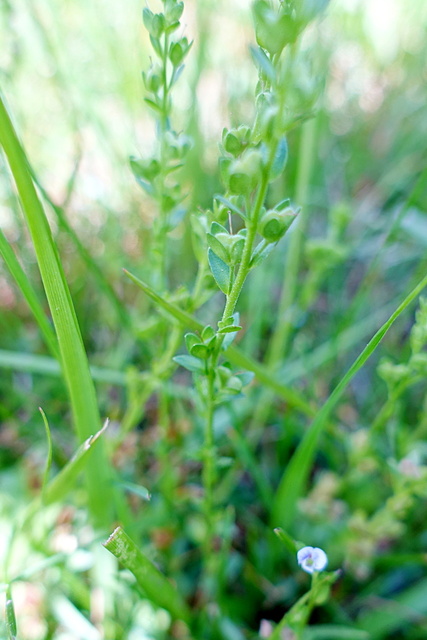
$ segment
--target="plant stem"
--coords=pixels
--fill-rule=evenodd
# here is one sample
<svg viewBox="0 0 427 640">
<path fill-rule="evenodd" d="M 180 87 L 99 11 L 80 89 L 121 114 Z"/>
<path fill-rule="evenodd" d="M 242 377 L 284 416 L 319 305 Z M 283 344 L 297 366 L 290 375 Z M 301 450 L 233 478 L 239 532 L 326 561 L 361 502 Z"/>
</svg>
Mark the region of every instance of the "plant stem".
<svg viewBox="0 0 427 640">
<path fill-rule="evenodd" d="M 269 177 L 271 168 L 275 155 L 277 147 L 277 141 L 271 145 L 268 162 L 264 170 L 263 177 L 250 218 L 250 222 L 248 228 L 248 233 L 246 237 L 241 261 L 236 278 L 234 281 L 232 288 L 227 298 L 222 317 L 222 321 L 231 316 L 234 312 L 239 297 L 245 281 L 250 269 L 250 263 L 252 255 L 253 245 L 255 240 L 261 209 L 264 203 L 269 182 Z"/>
<path fill-rule="evenodd" d="M 208 374 L 208 385 L 206 403 L 205 433 L 203 477 L 203 483 L 205 494 L 205 511 L 209 534 L 212 533 L 213 499 L 213 490 L 215 477 L 214 458 L 214 427 L 213 429 L 215 392 L 214 388 L 215 372 L 211 367 Z"/>
</svg>

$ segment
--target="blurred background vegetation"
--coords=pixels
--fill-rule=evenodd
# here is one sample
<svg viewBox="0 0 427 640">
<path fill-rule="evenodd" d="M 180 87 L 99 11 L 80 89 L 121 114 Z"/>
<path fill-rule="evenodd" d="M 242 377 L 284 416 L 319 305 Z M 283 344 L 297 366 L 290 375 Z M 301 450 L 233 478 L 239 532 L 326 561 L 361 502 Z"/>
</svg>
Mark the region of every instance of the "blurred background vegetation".
<svg viewBox="0 0 427 640">
<path fill-rule="evenodd" d="M 137 374 L 150 369 L 158 331 L 167 331 L 167 320 L 154 316 L 150 302 L 121 274 L 125 267 L 144 278 L 149 272 L 150 229 L 156 210 L 132 178 L 128 155 L 147 156 L 155 143 L 155 128 L 145 104 L 141 71 L 149 65 L 150 51 L 138 1 L 3 0 L 0 6 L 0 84 L 34 170 L 59 247 L 91 364 L 95 366 L 101 415 L 110 417 L 115 438 L 124 419 L 132 429 L 112 454 L 118 481 L 128 489 L 127 511 L 133 514 L 132 533 L 178 581 L 183 592 L 197 603 L 195 550 L 201 535 L 197 511 L 185 511 L 198 461 L 190 457 L 198 437 L 191 429 L 189 380 L 180 370 L 170 387 L 170 417 L 166 446 L 159 437 L 159 408 L 154 395 L 141 410 Z M 290 133 L 288 169 L 270 197 L 289 197 L 304 208 L 295 262 L 288 261 L 291 232 L 260 270 L 252 275 L 239 303 L 244 330 L 238 338 L 243 351 L 270 366 L 284 383 L 301 392 L 313 408 L 319 407 L 371 336 L 427 269 L 427 66 L 427 3 L 423 0 L 332 0 L 324 19 L 308 30 L 301 45 L 324 88 L 315 119 Z M 403 391 L 388 413 L 377 418 L 389 395 L 378 363 L 405 364 L 410 356 L 409 335 L 416 307 L 399 320 L 371 361 L 355 379 L 324 436 L 307 496 L 301 505 L 295 536 L 328 551 L 332 568 L 347 568 L 333 598 L 314 622 L 356 624 L 373 638 L 425 638 L 427 633 L 426 508 L 417 488 L 403 489 L 410 502 L 392 516 L 385 506 L 396 484 L 389 464 L 407 460 L 416 467 L 411 480 L 425 479 L 427 412 L 424 375 Z M 44 510 L 28 534 L 17 538 L 12 564 L 16 573 L 33 566 L 34 576 L 16 583 L 15 597 L 22 638 L 38 639 L 186 637 L 168 634 L 169 618 L 141 599 L 126 576 L 117 581 L 115 564 L 98 546 L 83 509 L 84 497 L 77 492 L 71 504 Z M 258 474 L 276 488 L 286 462 L 308 424 L 308 418 L 254 383 L 244 397 L 218 412 L 216 425 L 224 461 L 235 459 L 222 484 L 224 499 L 237 514 L 225 576 L 227 598 L 220 605 L 232 622 L 218 637 L 240 640 L 239 619 L 255 634 L 263 619 L 278 620 L 301 592 L 304 576 L 295 579 L 272 536 L 267 512 L 249 464 L 256 455 Z M 0 263 L 0 557 L 7 554 L 15 516 L 38 490 L 46 454 L 45 434 L 38 407 L 45 409 L 53 432 L 55 466 L 60 468 L 75 449 L 65 388 L 25 303 L 4 265 Z M 250 4 L 244 0 L 186 0 L 184 18 L 185 34 L 195 42 L 175 94 L 175 129 L 187 131 L 195 142 L 183 174 L 189 215 L 212 205 L 212 196 L 221 190 L 217 161 L 222 127 L 251 122 L 256 74 L 247 46 L 254 41 Z M 0 225 L 43 300 L 40 276 L 4 157 L 0 158 Z M 171 237 L 169 269 L 173 289 L 193 286 L 195 266 L 188 223 L 181 224 Z M 285 266 L 297 269 L 295 297 L 285 314 L 278 314 Z M 175 485 L 187 483 L 186 493 L 169 504 L 161 460 L 170 459 Z M 213 321 L 222 300 L 218 293 L 201 312 L 202 321 Z M 278 322 L 286 327 L 278 358 L 269 340 Z M 149 504 L 130 485 L 147 486 L 154 497 Z M 387 628 L 384 615 L 396 602 L 392 626 Z M 376 438 L 368 436 L 371 423 L 377 424 Z"/>
</svg>

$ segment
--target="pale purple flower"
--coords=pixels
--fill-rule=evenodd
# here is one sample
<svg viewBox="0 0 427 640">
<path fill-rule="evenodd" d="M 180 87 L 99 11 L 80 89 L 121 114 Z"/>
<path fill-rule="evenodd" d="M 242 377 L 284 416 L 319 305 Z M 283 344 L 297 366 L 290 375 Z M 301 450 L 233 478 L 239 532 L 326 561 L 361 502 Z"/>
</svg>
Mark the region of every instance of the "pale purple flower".
<svg viewBox="0 0 427 640">
<path fill-rule="evenodd" d="M 327 565 L 328 561 L 327 555 L 322 549 L 306 546 L 299 550 L 297 554 L 297 560 L 302 569 L 307 572 L 311 574 L 316 571 L 321 571 L 325 569 Z"/>
</svg>

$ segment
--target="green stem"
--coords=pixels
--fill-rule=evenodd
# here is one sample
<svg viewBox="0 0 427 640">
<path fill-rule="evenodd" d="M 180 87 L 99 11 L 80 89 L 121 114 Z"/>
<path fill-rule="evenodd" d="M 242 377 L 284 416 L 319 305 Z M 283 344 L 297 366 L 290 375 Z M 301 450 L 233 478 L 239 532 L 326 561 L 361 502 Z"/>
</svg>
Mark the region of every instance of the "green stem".
<svg viewBox="0 0 427 640">
<path fill-rule="evenodd" d="M 245 281 L 250 270 L 250 263 L 252 256 L 253 245 L 255 240 L 261 209 L 264 203 L 269 182 L 269 177 L 272 163 L 274 159 L 277 147 L 277 142 L 272 144 L 268 162 L 265 168 L 261 185 L 258 191 L 253 210 L 250 217 L 250 221 L 242 255 L 242 259 L 237 274 L 230 292 L 227 298 L 222 317 L 222 321 L 231 316 L 234 312 L 239 297 Z"/>
<path fill-rule="evenodd" d="M 389 396 L 374 420 L 371 425 L 371 432 L 374 433 L 380 431 L 385 425 L 387 421 L 393 414 L 396 404 L 403 393 L 407 388 L 423 380 L 425 376 L 415 376 L 408 380 L 404 380 L 400 382 Z"/>
<path fill-rule="evenodd" d="M 154 227 L 153 247 L 156 260 L 155 260 L 157 267 L 153 269 L 153 274 L 155 285 L 163 291 L 166 287 L 166 254 L 168 213 L 164 205 L 164 198 L 166 174 L 165 170 L 167 162 L 167 146 L 165 140 L 165 134 L 168 129 L 168 121 L 169 117 L 168 106 L 168 98 L 169 90 L 167 74 L 167 69 L 169 38 L 166 33 L 164 39 L 162 61 L 163 66 L 162 73 L 162 94 L 160 124 L 159 130 L 160 140 L 160 172 L 156 180 L 157 186 L 156 190 L 159 209 L 159 218 Z"/>
<path fill-rule="evenodd" d="M 309 185 L 313 165 L 316 130 L 316 122 L 314 119 L 304 124 L 302 129 L 297 177 L 296 198 L 297 203 L 303 207 L 302 211 L 299 216 L 298 224 L 291 235 L 284 271 L 284 283 L 280 300 L 276 326 L 268 349 L 267 362 L 270 368 L 274 368 L 285 356 L 293 326 L 293 316 L 291 308 L 296 298 L 299 267 L 301 262 L 303 241 L 307 222 L 307 214 L 304 208 L 307 205 Z"/>
<path fill-rule="evenodd" d="M 214 368 L 210 368 L 208 375 L 208 386 L 206 404 L 205 437 L 205 444 L 203 474 L 203 482 L 205 493 L 205 511 L 208 528 L 208 533 L 212 534 L 213 496 L 213 490 L 215 477 L 214 460 L 214 432 L 213 428 L 214 412 L 214 385 L 215 375 Z M 210 535 L 206 536 L 210 539 Z"/>
</svg>

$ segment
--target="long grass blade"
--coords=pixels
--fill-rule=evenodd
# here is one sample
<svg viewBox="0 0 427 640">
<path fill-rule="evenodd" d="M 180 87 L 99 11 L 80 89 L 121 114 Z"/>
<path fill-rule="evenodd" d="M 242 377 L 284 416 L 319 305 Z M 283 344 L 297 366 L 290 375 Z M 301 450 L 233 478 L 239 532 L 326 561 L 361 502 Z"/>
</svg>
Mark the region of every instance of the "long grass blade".
<svg viewBox="0 0 427 640">
<path fill-rule="evenodd" d="M 25 219 L 30 232 L 58 341 L 62 368 L 70 399 L 74 421 L 79 440 L 82 443 L 90 434 L 96 432 L 100 425 L 100 417 L 93 383 L 77 319 L 71 297 L 57 250 L 46 216 L 32 180 L 25 153 L 16 133 L 3 101 L 0 96 L 0 144 L 4 149 L 20 198 Z M 91 511 L 97 521 L 106 523 L 109 519 L 110 507 L 107 491 L 108 465 L 102 448 L 98 447 L 91 464 L 87 469 L 87 483 L 89 500 Z"/>
<path fill-rule="evenodd" d="M 72 489 L 78 476 L 87 466 L 88 459 L 94 452 L 94 446 L 108 427 L 108 421 L 106 421 L 103 427 L 95 435 L 91 436 L 81 444 L 74 455 L 54 478 L 45 485 L 42 496 L 43 504 L 48 505 L 63 499 Z"/>
<path fill-rule="evenodd" d="M 50 357 L 37 354 L 30 354 L 19 352 L 0 349 L 0 368 L 9 369 L 17 371 L 25 371 L 31 373 L 57 377 L 62 375 L 60 363 L 56 360 Z M 126 373 L 117 370 L 94 366 L 90 366 L 91 377 L 97 382 L 120 386 L 126 386 L 127 382 L 127 377 Z"/>
<path fill-rule="evenodd" d="M 43 477 L 42 486 L 42 495 L 43 497 L 45 492 L 52 463 L 53 451 L 53 447 L 51 433 L 48 421 L 43 409 L 39 407 L 40 412 L 43 420 L 45 429 L 47 442 L 48 446 L 48 450 Z"/>
<path fill-rule="evenodd" d="M 11 591 L 10 584 L 6 591 L 6 603 L 5 608 L 6 616 L 6 626 L 7 636 L 8 640 L 16 640 L 17 636 L 17 629 L 16 620 L 13 601 Z"/>
<path fill-rule="evenodd" d="M 59 355 L 58 343 L 54 332 L 39 301 L 36 293 L 13 251 L 1 230 L 0 231 L 0 252 L 11 274 L 28 304 L 41 331 L 47 346 L 52 356 L 58 359 Z"/>
<path fill-rule="evenodd" d="M 188 622 L 190 618 L 190 616 L 187 606 L 178 591 L 144 554 L 139 549 L 134 542 L 125 532 L 121 527 L 115 529 L 104 545 L 119 561 L 122 565 L 133 573 L 139 585 L 144 591 L 152 602 L 165 609 L 175 618 Z"/>
<path fill-rule="evenodd" d="M 312 416 L 316 413 L 303 396 L 294 390 L 284 385 L 269 373 L 267 369 L 247 355 L 243 354 L 237 347 L 230 345 L 226 351 L 227 357 L 231 363 L 243 369 L 246 369 L 254 373 L 258 380 L 273 390 L 293 407 L 297 408 L 307 415 Z M 162 309 L 170 314 L 184 326 L 188 329 L 199 332 L 203 330 L 203 325 L 189 314 L 160 296 L 148 285 L 132 274 L 128 271 L 124 269 L 124 273 L 149 297 Z"/>
<path fill-rule="evenodd" d="M 351 380 L 376 349 L 387 332 L 397 318 L 413 301 L 427 285 L 427 276 L 425 276 L 391 315 L 377 332 L 340 381 L 328 399 L 319 411 L 298 447 L 283 475 L 276 493 L 271 515 L 273 526 L 281 526 L 285 529 L 289 529 L 292 525 L 293 518 L 295 514 L 297 501 L 302 492 L 312 465 L 318 441 L 327 420 Z"/>
</svg>

